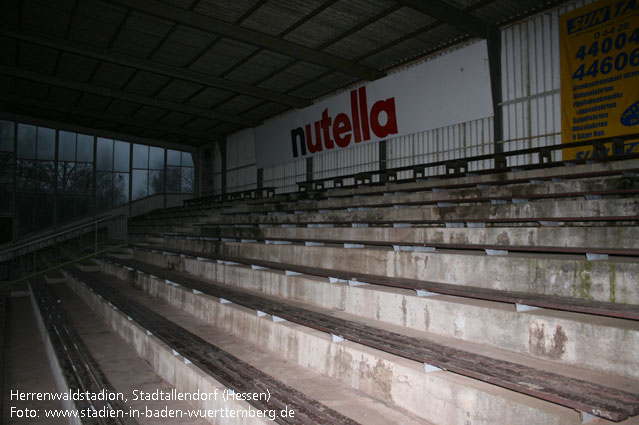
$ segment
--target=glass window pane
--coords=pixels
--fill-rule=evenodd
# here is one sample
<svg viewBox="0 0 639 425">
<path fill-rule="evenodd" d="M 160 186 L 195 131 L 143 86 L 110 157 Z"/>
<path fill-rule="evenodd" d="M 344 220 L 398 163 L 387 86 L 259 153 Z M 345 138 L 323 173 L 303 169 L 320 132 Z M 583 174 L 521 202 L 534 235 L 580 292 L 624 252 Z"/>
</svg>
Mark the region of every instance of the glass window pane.
<svg viewBox="0 0 639 425">
<path fill-rule="evenodd" d="M 35 183 L 36 187 L 35 191 L 46 193 L 53 193 L 54 189 L 55 177 L 55 170 L 53 161 L 36 161 L 36 176 L 35 174 L 36 181 Z"/>
<path fill-rule="evenodd" d="M 8 121 L 0 120 L 0 151 L 7 152 L 13 152 L 14 146 L 14 122 Z"/>
<path fill-rule="evenodd" d="M 55 160 L 55 144 L 56 130 L 43 127 L 38 127 L 37 134 L 37 159 L 51 160 Z"/>
<path fill-rule="evenodd" d="M 194 193 L 194 168 L 188 167 L 183 167 L 181 174 L 181 193 Z"/>
<path fill-rule="evenodd" d="M 188 152 L 182 152 L 181 155 L 181 160 L 182 158 L 181 165 L 184 166 L 192 167 L 194 166 L 192 156 L 192 154 Z"/>
<path fill-rule="evenodd" d="M 133 149 L 133 168 L 146 169 L 148 168 L 148 152 L 149 150 L 147 145 L 134 144 Z"/>
<path fill-rule="evenodd" d="M 152 169 L 149 173 L 148 195 L 158 194 L 164 192 L 164 171 L 153 171 Z"/>
<path fill-rule="evenodd" d="M 149 169 L 160 170 L 164 170 L 164 149 L 157 147 L 150 147 L 149 164 Z"/>
<path fill-rule="evenodd" d="M 118 141 L 114 141 L 114 171 L 129 172 L 130 160 L 130 143 L 126 142 Z"/>
<path fill-rule="evenodd" d="M 181 153 L 180 151 L 170 150 L 171 149 L 167 150 L 167 165 L 181 166 Z"/>
<path fill-rule="evenodd" d="M 129 202 L 129 173 L 115 173 L 113 181 L 113 206 L 120 205 Z"/>
<path fill-rule="evenodd" d="M 13 190 L 13 154 L 2 152 L 0 155 L 0 213 L 7 214 L 11 214 L 13 202 L 12 196 Z"/>
<path fill-rule="evenodd" d="M 112 207 L 112 194 L 113 184 L 112 173 L 108 172 L 96 172 L 96 207 L 98 211 Z"/>
<path fill-rule="evenodd" d="M 109 139 L 99 138 L 97 140 L 97 171 L 112 171 L 113 167 L 113 140 Z"/>
<path fill-rule="evenodd" d="M 94 137 L 92 136 L 81 134 L 77 134 L 77 162 L 94 162 L 93 151 Z"/>
<path fill-rule="evenodd" d="M 58 193 L 74 193 L 75 189 L 75 185 L 76 179 L 75 175 L 76 167 L 76 162 L 58 162 Z"/>
<path fill-rule="evenodd" d="M 24 193 L 33 192 L 35 189 L 35 185 L 36 161 L 28 160 L 17 160 L 16 192 Z"/>
<path fill-rule="evenodd" d="M 58 161 L 75 161 L 76 134 L 74 133 L 63 131 L 59 131 Z"/>
<path fill-rule="evenodd" d="M 132 176 L 132 199 L 134 200 L 142 198 L 148 196 L 148 170 L 140 170 L 134 169 Z"/>
<path fill-rule="evenodd" d="M 77 163 L 75 173 L 75 190 L 77 194 L 92 195 L 93 191 L 93 163 Z M 89 205 L 89 209 L 92 207 Z"/>
<path fill-rule="evenodd" d="M 34 212 L 36 208 L 36 203 L 33 195 L 23 196 L 18 195 L 16 201 L 16 216 L 17 236 L 26 234 L 35 229 L 35 221 Z"/>
<path fill-rule="evenodd" d="M 18 143 L 17 150 L 18 158 L 33 159 L 35 158 L 36 148 L 36 126 L 24 124 L 18 124 Z"/>
<path fill-rule="evenodd" d="M 181 189 L 180 167 L 175 167 L 167 166 L 167 193 L 180 193 Z"/>
</svg>

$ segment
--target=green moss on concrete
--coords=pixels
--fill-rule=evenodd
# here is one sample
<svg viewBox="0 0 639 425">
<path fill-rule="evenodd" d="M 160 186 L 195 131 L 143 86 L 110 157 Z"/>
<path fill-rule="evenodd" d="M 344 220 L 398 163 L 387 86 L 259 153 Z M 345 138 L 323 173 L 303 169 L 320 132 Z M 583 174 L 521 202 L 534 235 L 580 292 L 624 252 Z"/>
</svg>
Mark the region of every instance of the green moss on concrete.
<svg viewBox="0 0 639 425">
<path fill-rule="evenodd" d="M 578 264 L 575 270 L 575 285 L 577 285 L 575 289 L 576 294 L 575 295 L 576 297 L 584 299 L 592 299 L 591 293 L 592 281 L 592 277 L 591 273 L 592 267 L 592 261 L 585 261 L 581 267 Z"/>
<path fill-rule="evenodd" d="M 615 264 L 611 262 L 609 265 L 609 301 L 615 303 L 616 301 L 616 268 Z"/>
</svg>

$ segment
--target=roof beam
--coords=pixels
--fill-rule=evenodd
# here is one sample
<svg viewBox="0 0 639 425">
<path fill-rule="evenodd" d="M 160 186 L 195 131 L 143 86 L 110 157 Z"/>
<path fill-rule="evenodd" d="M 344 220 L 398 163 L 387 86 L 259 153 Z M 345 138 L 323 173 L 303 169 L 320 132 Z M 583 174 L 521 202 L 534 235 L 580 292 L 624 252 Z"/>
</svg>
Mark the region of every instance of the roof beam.
<svg viewBox="0 0 639 425">
<path fill-rule="evenodd" d="M 177 23 L 209 32 L 213 32 L 227 37 L 286 55 L 290 57 L 314 63 L 365 80 L 373 80 L 383 77 L 385 73 L 374 68 L 351 61 L 317 50 L 225 21 L 177 7 L 157 0 L 110 0 L 109 3 L 116 3 L 128 9 L 132 9 Z"/>
<path fill-rule="evenodd" d="M 25 70 L 15 67 L 6 66 L 0 65 L 0 74 L 43 83 L 51 85 L 98 95 L 111 98 L 137 103 L 171 111 L 175 111 L 196 116 L 218 121 L 230 122 L 248 127 L 253 127 L 261 124 L 261 121 L 251 119 L 213 111 L 170 101 L 162 100 L 150 97 L 97 86 L 91 84 L 72 81 L 58 77 L 48 75 Z"/>
<path fill-rule="evenodd" d="M 75 106 L 62 105 L 55 103 L 6 93 L 2 93 L 1 98 L 3 102 L 8 103 L 18 104 L 56 111 L 95 119 L 110 121 L 118 124 L 137 127 L 152 130 L 158 130 L 185 137 L 200 139 L 204 141 L 211 141 L 222 140 L 225 136 L 218 134 L 186 129 L 165 124 L 142 120 L 137 119 L 125 116 L 110 114 Z"/>
<path fill-rule="evenodd" d="M 189 70 L 124 54 L 111 50 L 90 46 L 65 39 L 58 38 L 50 35 L 36 32 L 17 27 L 7 26 L 1 26 L 0 31 L 1 36 L 28 42 L 84 56 L 162 75 L 221 89 L 296 107 L 303 107 L 312 104 L 308 100 L 294 96 L 283 94 L 273 91 Z"/>
<path fill-rule="evenodd" d="M 439 20 L 470 35 L 484 39 L 488 38 L 492 29 L 493 25 L 462 10 L 442 0 L 395 0 L 398 2 Z"/>
</svg>

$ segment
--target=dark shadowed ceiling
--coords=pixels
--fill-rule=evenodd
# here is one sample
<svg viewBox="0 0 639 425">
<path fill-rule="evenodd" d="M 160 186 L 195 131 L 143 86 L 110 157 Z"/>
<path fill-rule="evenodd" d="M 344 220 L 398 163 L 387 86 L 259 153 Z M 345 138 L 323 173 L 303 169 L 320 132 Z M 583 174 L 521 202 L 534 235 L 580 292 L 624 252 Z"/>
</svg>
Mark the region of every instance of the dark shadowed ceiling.
<svg viewBox="0 0 639 425">
<path fill-rule="evenodd" d="M 0 4 L 0 110 L 80 126 L 118 132 L 123 134 L 194 146 L 216 140 L 243 128 L 256 126 L 269 117 L 292 108 L 307 106 L 318 97 L 356 82 L 380 78 L 391 68 L 471 37 L 485 38 L 499 26 L 559 3 L 539 0 L 264 0 L 24 0 L 3 0 Z"/>
</svg>

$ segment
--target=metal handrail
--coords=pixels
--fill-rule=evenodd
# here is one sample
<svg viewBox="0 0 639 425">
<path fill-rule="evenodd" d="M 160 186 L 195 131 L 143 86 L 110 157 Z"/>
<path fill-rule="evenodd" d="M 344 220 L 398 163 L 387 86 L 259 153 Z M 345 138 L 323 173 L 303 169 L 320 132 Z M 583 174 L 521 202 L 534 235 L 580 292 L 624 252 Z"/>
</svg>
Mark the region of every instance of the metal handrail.
<svg viewBox="0 0 639 425">
<path fill-rule="evenodd" d="M 0 251 L 0 262 L 6 261 L 18 255 L 42 248 L 41 244 L 45 244 L 47 241 L 59 238 L 66 234 L 76 232 L 86 227 L 95 226 L 96 230 L 99 223 L 115 219 L 121 217 L 125 217 L 125 223 L 128 216 L 126 213 L 119 213 L 92 220 L 93 221 L 83 221 L 79 223 L 69 224 L 66 229 L 53 233 L 45 233 L 47 234 L 35 238 L 31 238 L 25 241 L 15 244 Z M 30 250 L 27 248 L 33 248 Z"/>
<path fill-rule="evenodd" d="M 93 257 L 122 247 L 127 245 L 126 243 L 124 244 L 117 245 L 101 250 L 97 251 L 93 253 L 85 255 L 55 266 L 47 268 L 47 269 L 35 272 L 29 275 L 21 277 L 12 281 L 7 282 L 0 285 L 0 290 L 2 289 L 20 282 L 34 278 L 68 266 Z"/>
</svg>

